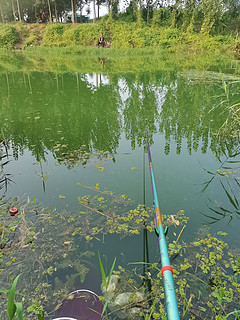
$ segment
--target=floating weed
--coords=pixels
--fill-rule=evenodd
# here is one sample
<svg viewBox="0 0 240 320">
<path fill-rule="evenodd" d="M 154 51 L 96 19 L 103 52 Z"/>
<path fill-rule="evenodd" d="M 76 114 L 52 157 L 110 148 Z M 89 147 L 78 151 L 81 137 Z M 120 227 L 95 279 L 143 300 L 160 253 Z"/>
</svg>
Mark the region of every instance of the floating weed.
<svg viewBox="0 0 240 320">
<path fill-rule="evenodd" d="M 87 152 L 87 149 L 85 145 L 82 145 L 80 149 L 75 150 L 66 152 L 66 149 L 67 145 L 63 144 L 61 138 L 60 139 L 61 141 L 54 146 L 53 149 L 57 158 L 57 163 L 66 165 L 69 169 L 80 164 L 83 166 L 95 166 L 99 171 L 103 171 L 104 167 L 99 164 L 96 164 L 96 161 L 105 161 L 112 160 L 112 158 L 111 154 L 107 151 L 96 151 L 91 153 Z"/>
<path fill-rule="evenodd" d="M 117 195 L 112 192 L 100 190 L 99 183 L 90 189 L 104 194 L 104 196 L 87 196 L 79 198 L 82 209 L 76 212 L 69 212 L 65 211 L 61 213 L 49 210 L 39 210 L 37 227 L 31 226 L 31 214 L 27 219 L 28 229 L 24 242 L 20 242 L 20 252 L 15 252 L 11 250 L 0 252 L 0 263 L 4 265 L 8 262 L 14 261 L 1 270 L 1 279 L 7 279 L 9 272 L 14 278 L 14 273 L 24 271 L 31 279 L 22 288 L 25 295 L 25 302 L 26 306 L 32 305 L 34 299 L 51 309 L 50 305 L 56 306 L 65 298 L 77 279 L 84 280 L 89 270 L 83 259 L 92 256 L 87 253 L 84 257 L 80 252 L 76 255 L 81 240 L 85 238 L 84 244 L 107 234 L 116 233 L 122 236 L 130 236 L 141 233 L 145 222 L 147 229 L 152 232 L 155 228 L 153 208 L 146 208 L 141 204 L 134 208 L 127 195 Z M 233 312 L 238 303 L 237 298 L 240 292 L 239 276 L 240 272 L 240 262 L 239 251 L 231 252 L 224 240 L 226 233 L 220 231 L 215 237 L 202 231 L 198 234 L 207 234 L 187 244 L 179 241 L 181 233 L 188 220 L 182 209 L 176 215 L 163 215 L 163 223 L 174 226 L 175 240 L 169 244 L 169 250 L 170 258 L 173 262 L 174 276 L 180 311 L 187 318 L 191 319 L 199 315 L 203 317 L 209 314 L 214 320 L 220 313 Z M 141 284 L 145 277 L 151 280 L 152 294 L 149 298 L 152 302 L 156 297 L 156 302 L 152 314 L 157 319 L 166 319 L 162 278 L 159 263 L 151 264 L 148 274 L 144 275 L 135 268 L 130 272 L 119 266 L 118 270 L 111 273 L 118 275 L 128 283 L 122 289 L 131 290 L 139 285 L 134 278 L 139 277 Z M 150 315 L 150 309 L 146 301 L 141 303 L 140 311 L 145 319 Z M 24 225 L 24 214 L 17 224 L 12 226 L 19 228 Z M 60 276 L 64 271 L 68 274 L 63 280 Z M 133 298 L 135 293 L 131 296 L 133 305 L 139 303 Z M 29 246 L 23 249 L 21 245 L 27 242 Z M 28 207 L 30 213 L 33 207 Z M 24 263 L 28 258 L 28 264 Z M 176 255 L 178 259 L 173 259 Z M 53 288 L 50 283 L 54 283 Z"/>
<path fill-rule="evenodd" d="M 101 171 L 104 171 L 104 167 L 99 165 L 99 164 L 95 165 L 92 166 L 96 167 L 99 171 L 103 172 Z"/>
<path fill-rule="evenodd" d="M 38 319 L 39 320 L 43 320 L 44 318 L 44 312 L 43 308 L 40 304 L 39 301 L 35 300 L 31 301 L 33 302 L 31 306 L 27 308 L 27 312 L 29 313 L 33 313 L 33 314 L 37 315 Z"/>
<path fill-rule="evenodd" d="M 170 260 L 176 249 L 180 250 L 181 254 L 178 259 L 173 265 L 175 284 L 180 314 L 185 319 L 227 319 L 227 316 L 238 314 L 236 308 L 239 304 L 238 298 L 240 293 L 239 272 L 240 261 L 239 250 L 233 254 L 228 251 L 228 245 L 221 239 L 215 236 L 209 234 L 205 237 L 199 238 L 189 245 L 182 243 L 177 247 L 176 241 L 169 245 Z M 140 313 L 144 319 L 150 319 L 150 314 L 155 314 L 156 319 L 166 319 L 162 278 L 159 263 L 149 264 L 147 277 L 151 280 L 152 291 L 149 297 L 153 302 L 149 312 L 149 308 L 142 309 Z M 119 266 L 119 272 L 120 278 L 131 283 L 132 276 L 129 276 L 124 273 L 125 270 Z M 135 272 L 137 268 L 133 269 L 134 274 L 139 276 L 140 279 L 143 279 L 142 273 Z M 220 232 L 218 236 L 224 237 L 226 233 Z M 136 263 L 138 265 L 144 263 Z M 239 276 L 235 276 L 237 272 Z"/>
<path fill-rule="evenodd" d="M 229 176 L 235 177 L 235 176 L 238 172 L 238 170 L 229 170 L 225 171 L 221 169 L 218 169 L 217 172 L 220 176 L 231 177 Z"/>
<path fill-rule="evenodd" d="M 59 195 L 59 198 L 62 199 L 66 198 L 67 197 L 63 195 Z"/>
<path fill-rule="evenodd" d="M 65 283 L 61 283 L 56 279 L 55 290 L 50 286 L 43 286 L 42 283 L 46 283 L 46 276 L 56 278 L 59 268 L 54 262 L 59 259 L 66 261 L 67 266 L 71 265 L 71 260 L 74 260 L 74 271 L 76 268 L 76 243 L 79 243 L 79 239 L 84 239 L 88 242 L 110 233 L 118 233 L 126 236 L 131 235 L 139 234 L 143 226 L 134 220 L 147 218 L 154 228 L 154 224 L 150 217 L 152 209 L 144 209 L 142 205 L 130 210 L 129 209 L 133 204 L 126 195 L 117 195 L 109 191 L 101 191 L 98 183 L 96 186 L 91 189 L 104 194 L 104 196 L 98 197 L 94 197 L 87 196 L 79 198 L 81 205 L 86 206 L 84 210 L 79 209 L 79 212 L 70 212 L 64 211 L 60 214 L 54 210 L 42 209 L 38 206 L 37 227 L 32 226 L 31 216 L 35 222 L 36 218 L 28 214 L 28 220 L 24 215 L 16 220 L 20 223 L 14 224 L 13 227 L 18 229 L 24 227 L 26 229 L 24 238 L 19 239 L 16 235 L 14 245 L 19 243 L 20 252 L 13 252 L 9 250 L 0 255 L 0 263 L 6 265 L 1 270 L 2 279 L 7 278 L 10 271 L 14 275 L 15 271 L 14 266 L 18 266 L 17 270 L 22 271 L 30 275 L 30 281 L 23 286 L 23 293 L 26 294 L 25 302 L 26 306 L 32 305 L 32 300 L 37 300 L 41 303 L 48 305 L 48 299 L 51 299 L 51 305 L 57 305 L 60 299 L 64 298 L 64 294 L 66 294 L 68 289 L 71 290 L 72 277 L 66 279 L 70 285 L 62 291 L 60 285 L 65 286 Z M 36 200 L 32 204 L 28 204 L 24 209 L 30 212 L 35 212 Z M 13 222 L 9 215 L 9 224 Z M 24 263 L 27 258 L 28 264 Z M 11 230 L 9 226 L 6 230 Z M 98 208 L 101 203 L 101 209 Z"/>
</svg>

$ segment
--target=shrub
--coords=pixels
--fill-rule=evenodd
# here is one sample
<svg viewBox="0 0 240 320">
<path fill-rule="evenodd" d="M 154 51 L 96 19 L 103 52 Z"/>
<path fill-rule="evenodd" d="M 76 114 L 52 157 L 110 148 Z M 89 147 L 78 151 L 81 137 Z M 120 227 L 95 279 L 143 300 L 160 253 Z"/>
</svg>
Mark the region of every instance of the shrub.
<svg viewBox="0 0 240 320">
<path fill-rule="evenodd" d="M 99 24 L 80 24 L 76 25 L 70 24 L 54 24 L 47 26 L 43 38 L 43 45 L 48 46 L 89 46 L 96 46 L 98 38 L 102 31 L 106 41 L 111 41 L 111 47 L 114 48 L 126 49 L 131 48 L 143 48 L 147 47 L 153 48 L 166 49 L 173 51 L 185 50 L 187 45 L 190 51 L 202 52 L 204 51 L 215 52 L 220 52 L 234 45 L 234 39 L 229 36 L 219 36 L 213 37 L 206 33 L 201 33 L 197 34 L 189 29 L 184 33 L 179 29 L 171 27 L 166 27 L 160 26 L 157 23 L 159 17 L 155 16 L 155 22 L 151 27 L 145 26 L 136 22 L 126 23 L 114 23 L 108 19 L 102 19 Z M 26 42 L 25 46 L 35 45 L 36 41 L 36 37 L 30 35 Z M 160 10 L 159 14 L 163 12 Z"/>
<path fill-rule="evenodd" d="M 63 46 L 63 40 L 62 40 L 64 32 L 68 29 L 69 29 L 71 25 L 70 24 L 66 24 L 57 23 L 53 24 L 49 24 L 46 28 L 43 36 L 43 40 L 42 45 L 47 46 Z"/>
<path fill-rule="evenodd" d="M 18 35 L 16 31 L 12 26 L 6 25 L 2 24 L 4 25 L 0 25 L 0 48 L 13 48 L 16 43 L 18 39 Z"/>
<path fill-rule="evenodd" d="M 228 36 L 219 36 L 213 37 L 206 33 L 202 33 L 196 34 L 185 33 L 183 36 L 184 41 L 191 46 L 194 51 L 203 52 L 203 51 L 214 52 L 220 52 L 226 49 L 231 46 L 234 42 L 234 39 Z"/>
<path fill-rule="evenodd" d="M 96 24 L 81 24 L 76 27 L 70 28 L 65 31 L 62 38 L 63 43 L 65 46 L 72 45 L 74 45 L 95 46 L 102 31 L 100 26 Z"/>
<path fill-rule="evenodd" d="M 32 32 L 26 40 L 24 46 L 24 48 L 31 46 L 37 46 L 38 44 L 38 40 L 37 35 L 36 35 L 33 33 Z"/>
<path fill-rule="evenodd" d="M 131 27 L 132 23 L 126 24 L 122 23 L 124 24 L 117 24 L 113 26 L 111 30 L 112 36 L 112 48 L 119 48 L 126 49 L 131 47 L 131 36 L 132 32 Z"/>
<path fill-rule="evenodd" d="M 120 23 L 122 24 L 117 24 L 113 25 L 111 30 L 112 36 L 112 47 L 115 48 L 121 48 L 125 49 L 130 48 L 141 48 L 145 47 L 145 42 L 144 37 L 145 27 L 141 27 L 140 28 L 139 23 Z"/>
<path fill-rule="evenodd" d="M 157 27 L 163 26 L 161 27 L 166 27 L 170 25 L 171 21 L 171 10 L 168 8 L 160 8 L 159 10 L 155 10 L 153 13 L 152 24 L 153 27 L 159 26 Z"/>
<path fill-rule="evenodd" d="M 178 29 L 170 28 L 156 27 L 156 26 L 152 28 L 146 28 L 145 32 L 143 33 L 145 45 L 146 47 L 161 48 L 166 48 L 174 46 L 179 43 L 182 39 L 180 31 Z"/>
</svg>

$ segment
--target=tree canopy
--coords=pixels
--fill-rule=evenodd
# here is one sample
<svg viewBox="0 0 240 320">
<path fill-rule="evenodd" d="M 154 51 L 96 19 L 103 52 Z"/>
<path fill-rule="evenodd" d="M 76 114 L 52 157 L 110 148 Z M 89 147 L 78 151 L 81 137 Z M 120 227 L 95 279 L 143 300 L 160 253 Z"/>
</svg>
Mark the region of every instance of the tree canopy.
<svg viewBox="0 0 240 320">
<path fill-rule="evenodd" d="M 240 0 L 176 0 L 174 1 L 166 0 L 70 0 L 0 0 L 0 22 L 23 21 L 32 23 L 37 22 L 62 22 L 64 17 L 68 14 L 73 13 L 71 21 L 76 23 L 76 12 L 80 13 L 81 17 L 84 6 L 89 15 L 92 11 L 93 23 L 99 15 L 99 8 L 103 6 L 107 7 L 111 19 L 118 21 L 118 20 L 128 22 L 137 21 L 160 26 L 177 27 L 183 30 L 199 31 L 205 33 L 230 33 L 234 32 L 238 34 L 240 27 Z"/>
</svg>

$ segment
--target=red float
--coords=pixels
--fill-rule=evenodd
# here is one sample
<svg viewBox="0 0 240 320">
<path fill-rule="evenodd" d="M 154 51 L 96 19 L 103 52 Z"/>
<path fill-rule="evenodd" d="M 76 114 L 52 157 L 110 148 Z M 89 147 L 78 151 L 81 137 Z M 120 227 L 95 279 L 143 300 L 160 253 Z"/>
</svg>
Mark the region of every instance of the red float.
<svg viewBox="0 0 240 320">
<path fill-rule="evenodd" d="M 15 207 L 13 207 L 9 209 L 9 213 L 12 215 L 10 216 L 14 216 L 18 214 L 18 209 Z"/>
</svg>

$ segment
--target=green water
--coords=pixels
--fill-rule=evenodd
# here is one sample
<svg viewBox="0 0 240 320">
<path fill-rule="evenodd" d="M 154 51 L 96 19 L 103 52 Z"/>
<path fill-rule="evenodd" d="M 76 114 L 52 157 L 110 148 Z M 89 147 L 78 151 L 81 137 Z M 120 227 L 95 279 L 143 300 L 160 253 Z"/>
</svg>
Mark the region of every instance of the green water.
<svg viewBox="0 0 240 320">
<path fill-rule="evenodd" d="M 232 205 L 231 199 L 239 198 L 238 180 L 239 142 L 230 122 L 224 127 L 225 122 L 229 114 L 223 111 L 226 106 L 239 102 L 239 81 L 235 81 L 236 74 L 230 63 L 218 69 L 216 65 L 208 70 L 178 70 L 134 71 L 115 73 L 105 71 L 107 60 L 101 73 L 86 73 L 67 71 L 57 73 L 28 70 L 11 72 L 7 71 L 0 74 L 0 126 L 9 142 L 10 162 L 5 169 L 11 176 L 12 181 L 5 196 L 35 199 L 45 207 L 75 213 L 84 210 L 79 203 L 78 197 L 91 194 L 92 190 L 82 187 L 78 182 L 91 188 L 98 182 L 102 190 L 110 190 L 117 194 L 125 194 L 136 202 L 131 207 L 142 204 L 145 196 L 147 206 L 152 206 L 152 196 L 146 154 L 144 150 L 146 136 L 149 137 L 161 211 L 164 215 L 175 214 L 182 209 L 190 219 L 187 227 L 182 236 L 183 241 L 192 241 L 194 234 L 204 225 L 208 225 L 212 233 L 221 230 L 229 233 L 228 242 L 233 246 L 239 246 L 239 210 Z M 119 264 L 142 260 L 142 240 L 140 235 L 122 239 L 115 235 L 106 237 L 104 243 L 96 242 L 92 250 L 96 252 L 98 248 L 107 255 L 110 261 L 117 255 Z M 150 234 L 150 261 L 156 261 L 158 254 L 156 237 Z M 80 148 L 90 155 L 88 159 L 79 161 Z M 218 214 L 219 206 L 227 209 L 225 216 Z M 204 192 L 204 183 L 214 177 Z M 227 84 L 227 92 L 223 87 Z M 172 233 L 168 236 L 173 239 Z"/>
</svg>

